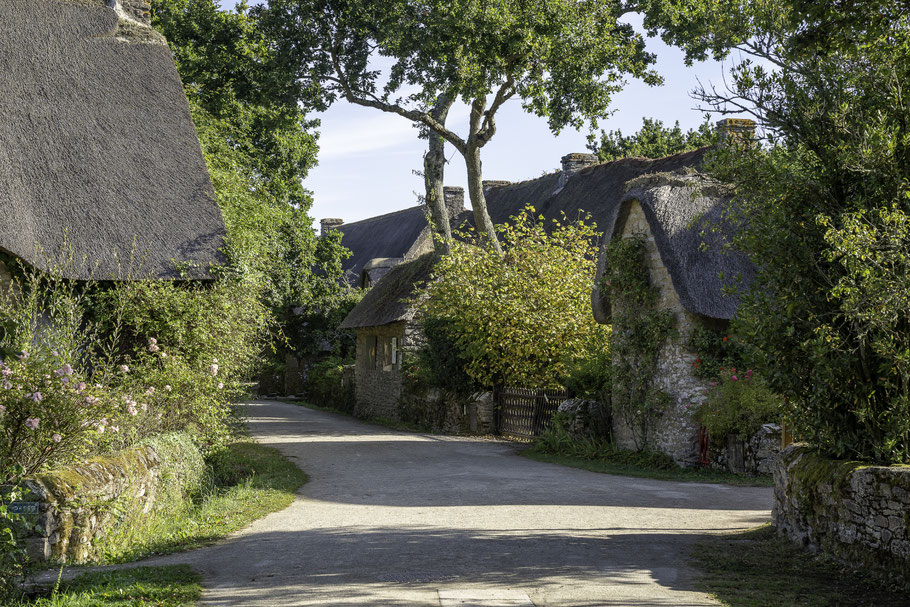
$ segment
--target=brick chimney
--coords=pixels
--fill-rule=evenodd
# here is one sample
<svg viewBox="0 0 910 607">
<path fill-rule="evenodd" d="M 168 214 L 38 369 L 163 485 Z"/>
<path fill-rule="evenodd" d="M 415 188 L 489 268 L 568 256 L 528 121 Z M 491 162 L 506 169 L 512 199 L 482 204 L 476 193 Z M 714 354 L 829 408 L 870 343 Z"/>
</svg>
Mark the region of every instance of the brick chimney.
<svg viewBox="0 0 910 607">
<path fill-rule="evenodd" d="M 331 230 L 336 229 L 343 225 L 344 223 L 343 219 L 339 218 L 325 218 L 320 220 L 321 228 L 321 235 L 325 235 Z"/>
<path fill-rule="evenodd" d="M 444 186 L 443 190 L 444 196 L 444 203 L 449 217 L 452 218 L 464 211 L 464 188 L 455 186 Z"/>
<path fill-rule="evenodd" d="M 734 118 L 726 118 L 715 123 L 721 144 L 725 144 L 731 141 L 743 142 L 747 143 L 755 140 L 755 129 L 756 125 L 754 121 L 750 119 Z"/>
<path fill-rule="evenodd" d="M 599 160 L 596 155 L 587 153 L 571 153 L 561 158 L 562 172 L 568 176 L 585 168 L 598 164 Z"/>
</svg>

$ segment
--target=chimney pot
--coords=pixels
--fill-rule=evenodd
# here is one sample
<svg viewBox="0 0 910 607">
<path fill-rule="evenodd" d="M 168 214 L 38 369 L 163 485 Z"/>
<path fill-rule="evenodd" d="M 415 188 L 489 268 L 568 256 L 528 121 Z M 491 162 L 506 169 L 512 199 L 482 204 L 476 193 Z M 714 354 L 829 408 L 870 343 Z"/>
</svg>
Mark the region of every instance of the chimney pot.
<svg viewBox="0 0 910 607">
<path fill-rule="evenodd" d="M 751 142 L 755 137 L 755 129 L 756 125 L 754 121 L 750 119 L 734 118 L 727 118 L 721 120 L 716 123 L 716 127 L 719 135 L 721 144 L 725 144 L 731 141 L 746 142 Z"/>
<path fill-rule="evenodd" d="M 598 164 L 599 160 L 596 155 L 587 153 L 571 153 L 561 158 L 562 168 L 563 172 L 567 174 L 572 174 L 588 167 Z"/>
<path fill-rule="evenodd" d="M 321 230 L 321 235 L 325 235 L 331 230 L 336 229 L 344 224 L 344 220 L 340 218 L 325 218 L 320 220 Z"/>
<path fill-rule="evenodd" d="M 454 217 L 464 211 L 464 188 L 455 186 L 444 186 L 443 190 L 445 207 L 450 218 Z"/>
</svg>

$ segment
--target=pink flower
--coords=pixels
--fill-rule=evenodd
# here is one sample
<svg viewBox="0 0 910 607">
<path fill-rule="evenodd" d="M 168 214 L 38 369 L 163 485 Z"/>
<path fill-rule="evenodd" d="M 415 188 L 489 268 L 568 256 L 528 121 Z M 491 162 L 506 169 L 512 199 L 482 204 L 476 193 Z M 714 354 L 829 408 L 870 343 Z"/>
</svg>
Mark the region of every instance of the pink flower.
<svg viewBox="0 0 910 607">
<path fill-rule="evenodd" d="M 132 416 L 138 415 L 137 414 L 137 410 L 134 403 L 130 403 L 127 408 L 127 412 Z"/>
<path fill-rule="evenodd" d="M 0 369 L 0 375 L 1 373 L 3 377 L 9 377 L 13 372 L 10 368 L 6 367 L 3 367 L 1 371 Z"/>
<path fill-rule="evenodd" d="M 7 390 L 13 389 L 12 388 L 13 386 L 12 385 L 9 381 L 3 381 L 2 383 L 2 387 Z"/>
<path fill-rule="evenodd" d="M 165 391 L 170 392 L 172 391 L 172 387 L 169 385 L 165 385 L 164 388 Z"/>
<path fill-rule="evenodd" d="M 84 398 L 86 405 L 93 405 L 97 403 L 98 402 L 98 398 L 93 396 L 88 396 Z"/>
<path fill-rule="evenodd" d="M 119 432 L 119 426 L 117 426 L 111 425 L 110 428 L 111 431 L 116 433 Z"/>
<path fill-rule="evenodd" d="M 56 350 L 52 350 L 51 352 L 52 356 L 57 357 L 59 357 L 59 352 Z"/>
<path fill-rule="evenodd" d="M 148 346 L 148 351 L 151 352 L 156 352 L 160 350 L 160 349 L 157 345 L 153 344 L 152 344 Z"/>
<path fill-rule="evenodd" d="M 85 382 L 84 381 L 78 383 L 75 389 L 78 392 L 85 390 L 87 386 Z"/>
<path fill-rule="evenodd" d="M 738 379 L 736 375 L 732 375 L 731 378 L 732 381 L 737 381 L 737 379 Z"/>
<path fill-rule="evenodd" d="M 210 373 L 213 377 L 217 375 L 218 371 L 219 368 L 217 364 L 214 364 L 210 365 L 209 370 Z"/>
<path fill-rule="evenodd" d="M 218 359 L 214 357 L 212 362 L 216 364 L 218 363 Z"/>
<path fill-rule="evenodd" d="M 61 442 L 62 438 L 63 437 L 59 434 L 56 433 L 52 435 L 52 440 L 56 443 L 57 443 Z"/>
<path fill-rule="evenodd" d="M 63 377 L 61 377 L 61 382 L 64 386 L 65 385 L 69 382 L 69 378 L 65 376 Z"/>
<path fill-rule="evenodd" d="M 105 427 L 102 425 L 98 425 L 97 427 L 97 431 L 99 434 L 103 434 L 105 431 Z"/>
<path fill-rule="evenodd" d="M 29 429 L 35 430 L 38 428 L 39 424 L 39 418 L 27 418 L 25 424 Z"/>
<path fill-rule="evenodd" d="M 153 338 L 149 338 L 148 343 L 151 345 L 156 345 L 157 343 L 157 342 L 156 338 L 152 337 Z"/>
<path fill-rule="evenodd" d="M 168 356 L 166 352 L 162 351 L 160 354 L 161 358 L 167 358 L 167 356 Z"/>
<path fill-rule="evenodd" d="M 222 382 L 219 382 L 217 386 L 218 389 L 223 389 L 224 385 Z"/>
<path fill-rule="evenodd" d="M 125 373 L 129 372 L 129 368 L 128 365 L 124 364 L 121 364 L 119 367 L 120 372 Z"/>
<path fill-rule="evenodd" d="M 146 403 L 142 403 L 141 402 L 140 407 L 143 411 L 147 411 L 148 410 L 148 406 Z"/>
<path fill-rule="evenodd" d="M 60 369 L 54 371 L 55 375 L 59 377 L 62 376 L 71 376 L 73 373 L 73 369 L 70 364 L 67 363 Z"/>
<path fill-rule="evenodd" d="M 26 396 L 30 397 L 29 398 L 35 402 L 39 402 L 43 399 L 43 395 L 39 392 L 37 391 Z"/>
<path fill-rule="evenodd" d="M 155 388 L 150 386 L 145 392 L 146 395 L 150 395 L 154 394 L 155 390 Z"/>
</svg>

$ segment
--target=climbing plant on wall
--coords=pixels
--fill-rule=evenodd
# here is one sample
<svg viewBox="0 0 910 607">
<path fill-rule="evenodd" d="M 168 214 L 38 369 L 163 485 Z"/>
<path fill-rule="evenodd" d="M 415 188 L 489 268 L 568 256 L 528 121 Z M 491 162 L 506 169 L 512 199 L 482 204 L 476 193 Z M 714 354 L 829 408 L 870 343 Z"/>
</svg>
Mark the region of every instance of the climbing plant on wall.
<svg viewBox="0 0 910 607">
<path fill-rule="evenodd" d="M 612 404 L 614 416 L 619 418 L 631 429 L 637 450 L 645 450 L 648 446 L 648 439 L 654 420 L 664 411 L 670 396 L 654 387 L 661 347 L 675 332 L 672 312 L 657 307 L 659 289 L 650 283 L 648 269 L 645 263 L 645 242 L 639 237 L 614 239 L 606 250 L 608 270 L 603 279 L 602 290 L 610 295 L 613 321 L 611 352 L 613 357 L 613 385 Z"/>
</svg>

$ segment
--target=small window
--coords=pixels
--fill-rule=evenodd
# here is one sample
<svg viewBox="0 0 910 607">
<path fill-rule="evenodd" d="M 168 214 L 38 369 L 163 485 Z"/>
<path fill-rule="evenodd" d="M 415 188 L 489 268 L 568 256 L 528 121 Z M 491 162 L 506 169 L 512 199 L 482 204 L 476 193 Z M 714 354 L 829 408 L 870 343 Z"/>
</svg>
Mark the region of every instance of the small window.
<svg viewBox="0 0 910 607">
<path fill-rule="evenodd" d="M 372 344 L 370 350 L 370 363 L 372 368 L 374 369 L 378 368 L 379 364 L 379 336 L 373 336 L 372 340 Z"/>
<path fill-rule="evenodd" d="M 398 337 L 391 337 L 390 362 L 392 366 L 397 365 L 398 361 Z"/>
</svg>

